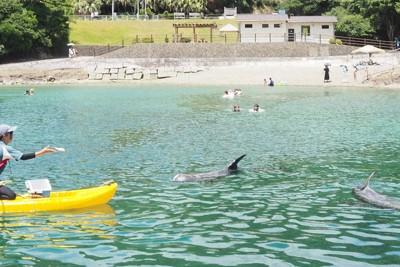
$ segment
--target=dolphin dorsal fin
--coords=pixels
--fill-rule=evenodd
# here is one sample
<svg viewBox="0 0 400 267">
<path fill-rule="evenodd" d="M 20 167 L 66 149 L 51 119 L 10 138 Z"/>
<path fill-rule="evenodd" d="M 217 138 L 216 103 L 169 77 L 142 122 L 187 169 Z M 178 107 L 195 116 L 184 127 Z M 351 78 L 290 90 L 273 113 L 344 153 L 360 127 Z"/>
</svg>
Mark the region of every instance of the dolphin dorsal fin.
<svg viewBox="0 0 400 267">
<path fill-rule="evenodd" d="M 362 190 L 366 188 L 367 187 L 369 187 L 369 184 L 372 177 L 375 173 L 374 171 L 367 179 L 364 185 L 361 189 Z"/>
<path fill-rule="evenodd" d="M 241 159 L 245 157 L 247 155 L 245 154 L 241 156 L 235 160 L 229 165 L 228 169 L 231 170 L 237 170 L 237 165 Z"/>
</svg>

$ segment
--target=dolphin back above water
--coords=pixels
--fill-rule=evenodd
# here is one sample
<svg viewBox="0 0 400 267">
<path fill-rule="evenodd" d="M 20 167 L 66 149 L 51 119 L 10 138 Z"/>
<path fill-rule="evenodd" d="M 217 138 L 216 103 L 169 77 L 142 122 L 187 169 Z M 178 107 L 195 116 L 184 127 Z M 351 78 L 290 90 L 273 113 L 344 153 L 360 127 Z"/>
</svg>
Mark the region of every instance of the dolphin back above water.
<svg viewBox="0 0 400 267">
<path fill-rule="evenodd" d="M 393 209 L 400 210 L 400 201 L 398 201 L 391 199 L 386 196 L 379 194 L 372 189 L 369 185 L 371 179 L 375 172 L 373 172 L 367 179 L 363 187 L 357 187 L 353 188 L 353 191 L 356 196 L 362 200 L 368 203 L 381 208 L 388 208 Z"/>
<path fill-rule="evenodd" d="M 245 157 L 245 154 L 244 154 L 232 162 L 227 168 L 220 170 L 205 173 L 193 174 L 177 174 L 173 179 L 173 181 L 180 182 L 190 182 L 203 181 L 212 180 L 216 178 L 229 175 L 238 171 L 238 166 L 237 166 L 240 160 Z"/>
</svg>

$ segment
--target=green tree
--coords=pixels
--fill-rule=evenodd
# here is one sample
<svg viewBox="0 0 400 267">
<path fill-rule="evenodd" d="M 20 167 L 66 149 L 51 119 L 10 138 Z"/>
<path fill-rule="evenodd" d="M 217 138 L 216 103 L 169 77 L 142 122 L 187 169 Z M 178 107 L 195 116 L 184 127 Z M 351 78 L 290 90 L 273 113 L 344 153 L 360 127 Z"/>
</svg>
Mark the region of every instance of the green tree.
<svg viewBox="0 0 400 267">
<path fill-rule="evenodd" d="M 70 11 L 69 0 L 0 0 L 0 45 L 2 48 L 0 52 L 0 56 L 12 58 L 17 57 L 22 57 L 35 56 L 39 53 L 45 53 L 57 55 L 64 53 L 68 41 L 69 33 L 68 12 Z"/>
<path fill-rule="evenodd" d="M 339 5 L 339 0 L 287 0 L 280 4 L 280 7 L 287 10 L 287 13 L 293 14 L 297 16 L 306 15 L 320 15 L 331 10 L 333 8 Z"/>
<path fill-rule="evenodd" d="M 33 49 L 36 42 L 38 42 L 41 37 L 41 31 L 38 27 L 38 22 L 34 13 L 25 9 L 22 5 L 19 0 L 0 0 L 0 44 L 3 48 L 1 53 L 4 55 L 14 56 L 18 55 L 25 56 Z"/>
<path fill-rule="evenodd" d="M 374 29 L 371 24 L 370 21 L 359 14 L 353 14 L 349 12 L 349 10 L 341 6 L 339 6 L 334 8 L 330 11 L 324 14 L 325 15 L 336 16 L 338 20 L 335 30 L 336 35 L 357 37 L 368 38 L 373 37 Z"/>
<path fill-rule="evenodd" d="M 72 0 L 71 3 L 71 4 L 73 8 L 73 13 L 76 14 L 89 14 L 93 12 L 99 12 L 103 4 L 102 0 Z"/>
<path fill-rule="evenodd" d="M 71 9 L 70 0 L 48 0 L 44 1 L 36 0 L 20 0 L 23 2 L 26 9 L 34 13 L 37 21 L 40 35 L 39 41 L 34 48 L 37 50 L 54 54 L 61 54 L 68 42 L 69 36 L 69 20 L 68 16 Z"/>
<path fill-rule="evenodd" d="M 347 0 L 341 0 L 341 5 L 347 8 L 351 13 L 355 14 L 359 14 L 369 21 L 374 29 L 375 37 L 385 39 L 394 40 L 395 36 L 400 30 L 400 4 L 398 0 L 361 0 L 357 1 Z"/>
<path fill-rule="evenodd" d="M 399 5 L 398 0 L 370 0 L 366 2 L 367 8 L 365 11 L 366 16 L 370 16 L 377 30 L 381 37 L 386 37 L 390 40 L 394 40 L 396 34 L 400 29 L 400 13 L 398 9 Z"/>
</svg>

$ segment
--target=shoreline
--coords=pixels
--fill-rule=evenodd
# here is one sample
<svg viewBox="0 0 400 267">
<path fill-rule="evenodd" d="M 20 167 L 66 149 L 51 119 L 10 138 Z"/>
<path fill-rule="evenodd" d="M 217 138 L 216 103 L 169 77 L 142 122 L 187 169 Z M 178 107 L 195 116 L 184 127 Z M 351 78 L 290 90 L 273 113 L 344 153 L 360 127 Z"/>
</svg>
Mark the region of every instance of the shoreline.
<svg viewBox="0 0 400 267">
<path fill-rule="evenodd" d="M 373 55 L 373 61 L 379 64 L 365 67 L 356 72 L 356 81 L 354 77 L 354 65 L 369 58 L 367 55 L 347 56 L 337 56 L 313 58 L 280 58 L 244 59 L 232 61 L 216 60 L 211 61 L 191 59 L 182 60 L 178 63 L 168 64 L 168 60 L 158 59 L 103 58 L 85 57 L 53 59 L 0 65 L 0 86 L 10 86 L 66 84 L 171 84 L 238 86 L 247 85 L 264 85 L 264 79 L 272 78 L 277 86 L 281 85 L 290 86 L 357 87 L 372 87 L 400 89 L 400 55 L 387 53 L 380 55 Z M 117 73 L 113 80 L 109 74 L 107 79 L 96 80 L 96 75 L 104 75 L 104 70 L 123 69 L 124 69 L 124 77 Z M 141 79 L 128 79 L 128 69 L 141 72 Z M 324 82 L 324 66 L 327 62 L 329 65 L 330 82 Z M 342 65 L 347 65 L 348 72 L 346 76 Z M 389 72 L 384 76 L 380 77 L 378 73 Z"/>
</svg>

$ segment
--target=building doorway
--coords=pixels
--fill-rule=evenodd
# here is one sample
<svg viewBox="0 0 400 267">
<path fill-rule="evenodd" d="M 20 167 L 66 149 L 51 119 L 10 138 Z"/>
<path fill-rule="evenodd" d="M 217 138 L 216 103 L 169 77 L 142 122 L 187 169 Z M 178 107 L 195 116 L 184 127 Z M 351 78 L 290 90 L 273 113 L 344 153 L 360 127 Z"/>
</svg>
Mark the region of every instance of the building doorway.
<svg viewBox="0 0 400 267">
<path fill-rule="evenodd" d="M 302 40 L 304 37 L 304 40 L 307 40 L 307 37 L 311 36 L 310 35 L 310 27 L 309 25 L 307 26 L 301 26 L 301 30 Z"/>
</svg>

